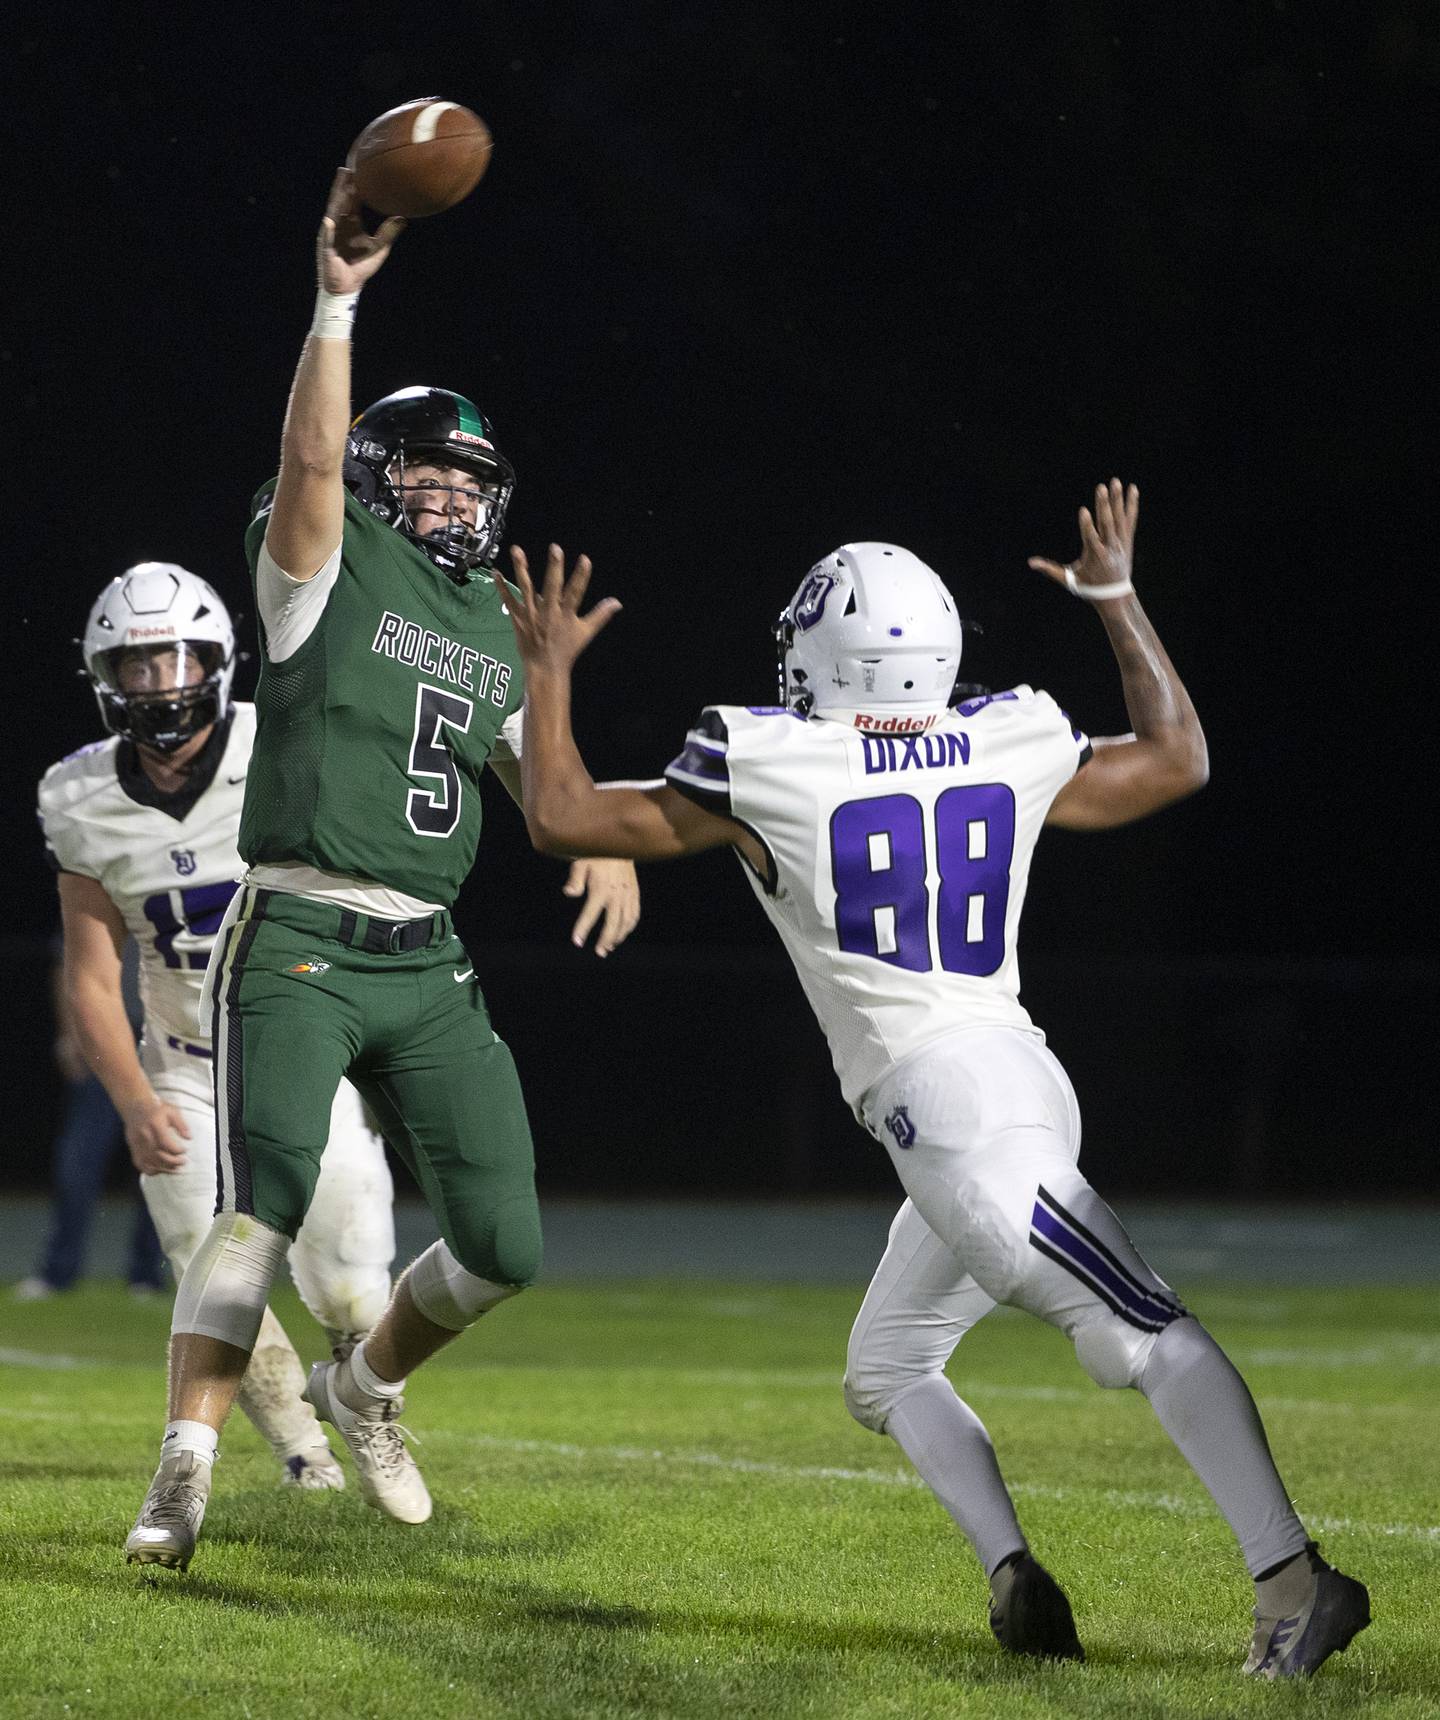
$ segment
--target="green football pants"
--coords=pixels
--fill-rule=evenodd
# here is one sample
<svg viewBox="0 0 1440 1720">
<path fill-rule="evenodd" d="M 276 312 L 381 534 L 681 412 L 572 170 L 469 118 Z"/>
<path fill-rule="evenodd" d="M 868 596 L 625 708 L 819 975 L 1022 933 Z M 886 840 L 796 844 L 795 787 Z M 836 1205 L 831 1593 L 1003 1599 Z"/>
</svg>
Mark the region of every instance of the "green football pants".
<svg viewBox="0 0 1440 1720">
<path fill-rule="evenodd" d="M 288 894 L 244 885 L 215 949 L 210 975 L 217 1106 L 218 1211 L 242 1212 L 293 1238 L 307 1210 L 317 1178 L 338 1081 L 348 1074 L 421 1187 L 450 1249 L 467 1271 L 493 1282 L 524 1286 L 539 1274 L 541 1247 L 532 1142 L 514 1061 L 493 1030 L 472 965 L 446 913 L 418 922 L 388 923 Z"/>
</svg>

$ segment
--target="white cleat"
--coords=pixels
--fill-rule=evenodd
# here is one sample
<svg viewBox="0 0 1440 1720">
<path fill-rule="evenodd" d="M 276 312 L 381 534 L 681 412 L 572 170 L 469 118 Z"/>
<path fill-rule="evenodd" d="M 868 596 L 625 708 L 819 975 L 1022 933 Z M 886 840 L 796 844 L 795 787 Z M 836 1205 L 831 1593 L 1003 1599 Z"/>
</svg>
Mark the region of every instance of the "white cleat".
<svg viewBox="0 0 1440 1720">
<path fill-rule="evenodd" d="M 326 1445 L 309 1451 L 292 1455 L 284 1460 L 281 1471 L 281 1485 L 302 1490 L 328 1491 L 343 1491 L 346 1485 L 344 1471 Z"/>
<path fill-rule="evenodd" d="M 211 1481 L 212 1465 L 194 1453 L 182 1451 L 160 1463 L 140 1512 L 126 1542 L 126 1563 L 156 1564 L 183 1572 L 189 1567 L 206 1508 Z"/>
<path fill-rule="evenodd" d="M 432 1515 L 433 1505 L 426 1483 L 404 1442 L 397 1420 L 401 1408 L 396 1400 L 378 1400 L 357 1411 L 342 1403 L 334 1389 L 336 1375 L 343 1364 L 332 1362 L 313 1365 L 303 1397 L 313 1406 L 319 1418 L 333 1425 L 344 1439 L 356 1463 L 364 1500 L 395 1520 L 411 1524 L 423 1523 Z"/>
</svg>

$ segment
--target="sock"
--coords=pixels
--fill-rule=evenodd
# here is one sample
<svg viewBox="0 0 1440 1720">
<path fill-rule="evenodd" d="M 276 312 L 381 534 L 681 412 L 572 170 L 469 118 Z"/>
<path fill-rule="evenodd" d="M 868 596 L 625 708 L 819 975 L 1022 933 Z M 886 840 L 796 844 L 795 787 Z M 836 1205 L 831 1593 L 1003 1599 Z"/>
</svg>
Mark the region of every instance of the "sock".
<svg viewBox="0 0 1440 1720">
<path fill-rule="evenodd" d="M 162 1440 L 161 1463 L 181 1452 L 187 1452 L 212 1465 L 218 1458 L 218 1432 L 206 1424 L 198 1421 L 179 1419 L 168 1423 Z"/>
<path fill-rule="evenodd" d="M 1282 1618 L 1302 1612 L 1314 1591 L 1317 1570 L 1323 1568 L 1323 1562 L 1308 1545 L 1305 1552 L 1288 1561 L 1281 1567 L 1255 1578 L 1257 1614 L 1265 1618 Z"/>
<path fill-rule="evenodd" d="M 906 1391 L 889 1412 L 885 1431 L 896 1441 L 947 1512 L 970 1541 L 988 1576 L 1010 1556 L 1029 1550 L 998 1466 L 989 1434 L 974 1412 L 959 1398 L 944 1376 L 930 1376 Z"/>
<path fill-rule="evenodd" d="M 406 1380 L 389 1381 L 382 1378 L 369 1366 L 363 1341 L 354 1348 L 346 1361 L 341 1363 L 336 1375 L 336 1388 L 342 1402 L 352 1409 L 363 1409 L 367 1402 L 376 1399 L 394 1399 L 402 1394 Z"/>
<path fill-rule="evenodd" d="M 1189 1316 L 1169 1324 L 1157 1338 L 1138 1384 L 1158 1420 L 1209 1492 L 1235 1535 L 1252 1576 L 1293 1559 L 1305 1550 L 1308 1539 L 1275 1467 L 1258 1410 L 1241 1376 L 1198 1321 Z"/>
</svg>

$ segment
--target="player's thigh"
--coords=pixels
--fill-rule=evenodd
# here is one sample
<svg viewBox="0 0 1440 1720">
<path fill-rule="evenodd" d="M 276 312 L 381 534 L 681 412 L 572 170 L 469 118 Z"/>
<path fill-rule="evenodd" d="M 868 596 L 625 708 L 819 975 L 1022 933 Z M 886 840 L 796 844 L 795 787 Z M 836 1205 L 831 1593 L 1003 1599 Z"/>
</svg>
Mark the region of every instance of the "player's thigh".
<svg viewBox="0 0 1440 1720">
<path fill-rule="evenodd" d="M 140 1186 L 160 1243 L 178 1282 L 193 1255 L 209 1231 L 216 1207 L 216 1129 L 213 1099 L 195 1093 L 161 1089 L 160 1098 L 180 1112 L 189 1131 L 183 1166 L 171 1173 L 140 1176 Z"/>
<path fill-rule="evenodd" d="M 329 1136 L 309 1209 L 289 1255 L 291 1271 L 304 1302 L 322 1323 L 347 1330 L 368 1330 L 380 1316 L 388 1296 L 390 1267 L 394 1257 L 393 1184 L 381 1137 L 372 1126 L 356 1089 L 342 1079 L 332 1107 Z"/>
<path fill-rule="evenodd" d="M 1040 1182 L 1072 1167 L 1079 1150 L 1079 1115 L 1067 1076 L 1037 1036 L 1007 1028 L 954 1033 L 908 1060 L 866 1096 L 865 1119 L 887 1150 L 908 1196 L 925 1222 L 989 1296 L 998 1301 L 1012 1301 L 1027 1266 L 1028 1216 Z"/>
<path fill-rule="evenodd" d="M 371 1058 L 356 1084 L 376 1111 L 385 1134 L 413 1169 L 452 1252 L 468 1271 L 499 1283 L 527 1284 L 539 1273 L 540 1227 L 534 1184 L 533 1146 L 518 1075 L 509 1048 L 494 1034 L 478 986 L 472 981 L 457 990 L 450 961 L 429 971 L 423 1009 L 412 1032 L 395 1040 L 384 1058 Z"/>
<path fill-rule="evenodd" d="M 867 1290 L 850 1335 L 846 1369 L 847 1391 L 868 1398 L 893 1394 L 922 1376 L 941 1372 L 962 1337 L 996 1305 L 980 1287 L 956 1252 L 932 1230 L 908 1198 L 893 1220 L 886 1249 Z"/>
<path fill-rule="evenodd" d="M 983 1290 L 996 1301 L 1024 1308 L 1073 1335 L 1080 1327 L 1118 1314 L 1166 1323 L 1178 1304 L 1077 1167 L 1079 1120 L 1072 1089 L 1058 1061 L 1032 1036 L 998 1032 L 957 1036 L 881 1095 L 892 1107 L 905 1107 L 912 1129 L 882 1133 L 907 1191 L 932 1228 L 947 1241 Z"/>
<path fill-rule="evenodd" d="M 357 1053 L 362 1031 L 361 977 L 344 968 L 341 947 L 325 943 L 335 962 L 315 955 L 318 941 L 275 920 L 245 922 L 232 928 L 215 987 L 215 1051 L 218 1194 L 222 1209 L 251 1214 L 293 1239 L 308 1208 L 330 1131 L 330 1120 L 339 1081 Z"/>
</svg>

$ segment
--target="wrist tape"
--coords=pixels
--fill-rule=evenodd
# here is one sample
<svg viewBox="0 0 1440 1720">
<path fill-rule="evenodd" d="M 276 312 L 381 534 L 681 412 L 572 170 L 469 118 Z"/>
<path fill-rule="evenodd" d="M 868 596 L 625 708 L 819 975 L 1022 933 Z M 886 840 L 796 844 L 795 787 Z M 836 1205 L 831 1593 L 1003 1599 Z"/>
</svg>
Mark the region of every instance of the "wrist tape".
<svg viewBox="0 0 1440 1720">
<path fill-rule="evenodd" d="M 359 290 L 346 294 L 331 294 L 321 287 L 317 292 L 314 318 L 310 332 L 313 337 L 319 339 L 350 340 L 359 294 Z"/>
<path fill-rule="evenodd" d="M 1073 594 L 1089 602 L 1095 602 L 1119 597 L 1134 592 L 1134 586 L 1129 578 L 1102 584 L 1083 584 L 1078 581 L 1073 567 L 1067 566 L 1064 570 L 1065 585 Z"/>
</svg>

